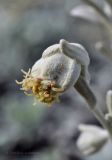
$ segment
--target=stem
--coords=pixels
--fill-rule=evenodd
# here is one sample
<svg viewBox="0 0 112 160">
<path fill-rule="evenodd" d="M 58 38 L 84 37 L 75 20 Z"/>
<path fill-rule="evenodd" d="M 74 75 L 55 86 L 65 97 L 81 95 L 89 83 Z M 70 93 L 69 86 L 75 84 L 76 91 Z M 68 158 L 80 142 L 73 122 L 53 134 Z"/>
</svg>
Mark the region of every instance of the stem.
<svg viewBox="0 0 112 160">
<path fill-rule="evenodd" d="M 109 18 L 105 13 L 97 4 L 98 3 L 93 2 L 95 1 L 88 0 L 84 0 L 82 1 L 89 5 L 93 7 L 100 15 L 102 17 L 104 18 L 102 19 L 109 20 Z"/>
<path fill-rule="evenodd" d="M 107 104 L 108 111 L 112 116 L 112 91 L 111 90 L 107 92 L 106 102 Z"/>
<path fill-rule="evenodd" d="M 84 98 L 88 104 L 88 106 L 91 111 L 97 119 L 102 125 L 109 133 L 109 134 L 112 139 L 112 128 L 109 124 L 105 119 L 103 114 L 100 110 L 96 108 L 96 103 L 97 101 L 95 96 L 93 92 L 92 91 L 89 86 L 83 78 L 84 77 L 80 77 L 74 87 L 75 87 L 75 88 Z"/>
<path fill-rule="evenodd" d="M 106 120 L 105 121 L 104 115 L 99 109 L 95 107 L 93 110 L 91 110 L 94 115 L 97 119 L 98 121 L 99 119 L 99 121 L 106 130 L 107 128 L 107 132 L 108 131 L 111 138 L 112 138 L 112 128 Z"/>
<path fill-rule="evenodd" d="M 110 19 L 104 12 L 95 2 L 88 0 L 83 0 L 84 2 L 91 6 L 95 9 L 97 13 L 99 13 L 102 23 L 103 23 L 110 35 L 112 35 L 112 26 L 110 20 Z M 107 0 L 109 1 L 111 0 Z M 112 2 L 111 3 L 112 5 Z"/>
</svg>

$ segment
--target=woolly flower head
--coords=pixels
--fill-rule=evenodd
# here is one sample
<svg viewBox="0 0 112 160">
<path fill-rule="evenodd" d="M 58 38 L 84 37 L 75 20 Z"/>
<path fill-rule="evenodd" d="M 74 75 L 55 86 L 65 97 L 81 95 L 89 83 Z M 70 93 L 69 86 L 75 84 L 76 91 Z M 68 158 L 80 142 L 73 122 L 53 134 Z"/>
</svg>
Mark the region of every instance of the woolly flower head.
<svg viewBox="0 0 112 160">
<path fill-rule="evenodd" d="M 78 60 L 77 55 L 73 54 L 80 51 L 84 52 L 85 50 L 75 44 L 70 43 L 64 40 L 61 40 L 59 44 L 56 44 L 49 47 L 43 52 L 42 57 L 38 60 L 36 62 L 33 66 L 28 72 L 22 71 L 24 75 L 24 79 L 20 82 L 16 81 L 18 85 L 19 84 L 22 85 L 22 90 L 28 95 L 34 95 L 36 99 L 44 103 L 51 104 L 56 101 L 58 100 L 59 95 L 75 84 L 79 77 L 81 73 L 81 65 L 85 66 L 84 64 L 80 64 L 84 62 Z M 83 69 L 84 73 L 82 75 L 87 76 L 85 71 L 87 70 Z M 78 56 L 79 58 L 80 56 L 80 52 Z M 74 53 L 69 53 L 72 52 Z"/>
</svg>

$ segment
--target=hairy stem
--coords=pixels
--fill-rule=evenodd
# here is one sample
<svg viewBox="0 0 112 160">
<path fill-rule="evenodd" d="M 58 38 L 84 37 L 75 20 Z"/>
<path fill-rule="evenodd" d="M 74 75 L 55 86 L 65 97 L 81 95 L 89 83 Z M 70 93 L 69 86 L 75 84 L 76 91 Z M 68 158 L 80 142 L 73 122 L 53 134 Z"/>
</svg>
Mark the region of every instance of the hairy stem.
<svg viewBox="0 0 112 160">
<path fill-rule="evenodd" d="M 104 12 L 95 2 L 88 0 L 83 0 L 84 2 L 94 8 L 98 14 L 99 14 L 102 21 L 102 22 L 106 28 L 110 35 L 111 34 L 112 36 L 112 26 L 110 22 L 110 19 Z M 112 2 L 111 1 L 111 3 L 112 3 Z"/>
<path fill-rule="evenodd" d="M 91 6 L 99 13 L 101 17 L 102 17 L 106 20 L 109 20 L 108 16 L 104 13 L 102 9 L 93 1 L 89 0 L 82 0 L 82 1 Z"/>
<path fill-rule="evenodd" d="M 87 83 L 86 82 L 83 77 L 80 77 L 74 87 L 75 87 L 76 90 L 81 94 L 88 104 L 88 106 L 91 111 L 97 119 L 102 125 L 105 129 L 107 129 L 109 133 L 111 138 L 112 138 L 112 128 L 105 119 L 103 113 L 97 108 L 96 107 L 96 102 L 97 102 L 96 98 L 94 94 Z"/>
</svg>

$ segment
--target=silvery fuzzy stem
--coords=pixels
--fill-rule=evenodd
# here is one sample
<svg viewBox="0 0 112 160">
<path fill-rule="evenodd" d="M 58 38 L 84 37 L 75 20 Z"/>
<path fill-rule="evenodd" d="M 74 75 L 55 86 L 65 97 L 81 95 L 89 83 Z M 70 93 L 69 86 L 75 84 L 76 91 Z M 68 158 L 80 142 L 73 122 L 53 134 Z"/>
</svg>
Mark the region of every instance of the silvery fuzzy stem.
<svg viewBox="0 0 112 160">
<path fill-rule="evenodd" d="M 110 89 L 107 93 L 106 99 L 107 109 L 108 107 L 108 111 L 112 116 L 112 91 Z"/>
<path fill-rule="evenodd" d="M 80 77 L 74 87 L 75 87 L 75 88 L 84 98 L 88 104 L 88 106 L 91 111 L 97 119 L 102 125 L 109 133 L 111 138 L 112 138 L 112 129 L 111 127 L 105 119 L 103 113 L 97 108 L 96 107 L 96 103 L 97 101 L 95 96 L 93 92 L 92 91 L 89 86 L 83 78 L 84 77 Z"/>
<path fill-rule="evenodd" d="M 109 90 L 107 93 L 106 97 L 106 101 L 108 112 L 105 116 L 105 118 L 111 126 L 112 129 L 112 90 Z"/>
<path fill-rule="evenodd" d="M 86 81 L 85 81 L 83 77 L 80 76 L 77 82 L 74 87 L 75 87 L 75 88 L 81 95 L 82 96 L 83 96 L 93 111 L 94 107 L 95 109 L 96 103 L 96 98 L 94 94 L 91 90 L 89 86 Z"/>
</svg>

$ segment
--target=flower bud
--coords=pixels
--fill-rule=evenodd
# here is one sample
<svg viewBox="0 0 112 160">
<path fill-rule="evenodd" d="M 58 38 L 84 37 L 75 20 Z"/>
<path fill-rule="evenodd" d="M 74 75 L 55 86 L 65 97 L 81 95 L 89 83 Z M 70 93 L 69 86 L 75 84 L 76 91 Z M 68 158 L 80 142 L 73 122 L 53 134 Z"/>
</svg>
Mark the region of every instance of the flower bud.
<svg viewBox="0 0 112 160">
<path fill-rule="evenodd" d="M 108 132 L 106 130 L 96 126 L 91 125 L 87 125 L 81 124 L 83 125 L 79 125 L 79 130 L 81 131 L 81 135 L 79 137 L 77 141 L 77 145 L 80 150 L 81 150 L 84 155 L 90 155 L 94 153 L 99 151 L 105 144 L 107 141 L 109 137 Z"/>
</svg>

